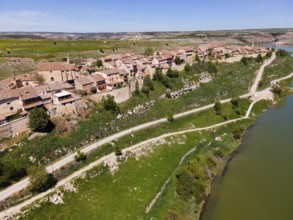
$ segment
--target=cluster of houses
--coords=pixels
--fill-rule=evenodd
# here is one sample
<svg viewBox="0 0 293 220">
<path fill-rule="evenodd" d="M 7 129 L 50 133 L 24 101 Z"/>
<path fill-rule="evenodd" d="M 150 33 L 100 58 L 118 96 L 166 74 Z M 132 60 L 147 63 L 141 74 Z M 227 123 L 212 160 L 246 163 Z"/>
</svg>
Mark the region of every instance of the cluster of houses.
<svg viewBox="0 0 293 220">
<path fill-rule="evenodd" d="M 82 99 L 81 92 L 88 94 L 109 92 L 119 88 L 125 87 L 129 88 L 130 93 L 134 91 L 136 82 L 142 87 L 144 76 L 149 75 L 151 79 L 157 67 L 165 71 L 169 69 L 180 69 L 180 66 L 176 64 L 175 60 L 178 59 L 185 63 L 190 63 L 194 62 L 196 55 L 200 60 L 209 59 L 225 60 L 229 53 L 229 57 L 238 55 L 247 56 L 258 54 L 264 55 L 268 52 L 266 48 L 242 46 L 234 46 L 202 45 L 198 48 L 188 47 L 183 47 L 168 51 L 164 50 L 155 53 L 151 56 L 145 56 L 129 53 L 125 54 L 108 56 L 101 59 L 103 66 L 96 71 L 90 74 L 84 74 L 83 70 L 89 67 L 95 61 L 94 59 L 86 60 L 82 65 L 78 66 L 69 62 L 68 58 L 66 62 L 39 62 L 37 70 L 30 73 L 14 76 L 4 80 L 0 81 L 0 125 L 6 123 L 16 115 L 26 115 L 32 109 L 38 107 L 42 107 L 46 108 L 51 116 L 55 116 L 76 113 L 79 101 Z"/>
</svg>

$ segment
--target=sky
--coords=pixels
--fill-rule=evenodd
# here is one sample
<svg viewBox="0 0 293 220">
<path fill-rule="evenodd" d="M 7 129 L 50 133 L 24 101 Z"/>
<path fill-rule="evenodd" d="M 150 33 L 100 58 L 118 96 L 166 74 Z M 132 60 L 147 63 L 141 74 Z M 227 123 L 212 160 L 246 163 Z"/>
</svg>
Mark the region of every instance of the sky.
<svg viewBox="0 0 293 220">
<path fill-rule="evenodd" d="M 139 32 L 162 31 L 189 31 L 212 30 L 247 29 L 270 28 L 293 28 L 293 0 L 119 0 L 9 0 L 0 0 L 0 31 L 30 31 L 71 32 Z"/>
</svg>

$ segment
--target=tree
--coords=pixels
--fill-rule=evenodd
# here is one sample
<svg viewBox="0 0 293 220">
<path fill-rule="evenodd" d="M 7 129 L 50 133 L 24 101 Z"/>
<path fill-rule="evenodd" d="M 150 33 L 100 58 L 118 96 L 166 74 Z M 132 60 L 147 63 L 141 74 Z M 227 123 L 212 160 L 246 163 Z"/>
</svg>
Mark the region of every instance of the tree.
<svg viewBox="0 0 293 220">
<path fill-rule="evenodd" d="M 153 83 L 148 75 L 144 77 L 142 92 L 146 94 L 148 94 L 151 92 L 149 91 L 154 91 L 154 88 Z"/>
<path fill-rule="evenodd" d="M 245 65 L 249 64 L 248 63 L 248 58 L 246 57 L 242 57 L 241 62 Z"/>
<path fill-rule="evenodd" d="M 272 90 L 272 91 L 275 95 L 282 96 L 283 94 L 283 89 L 278 85 L 273 85 Z"/>
<path fill-rule="evenodd" d="M 170 69 L 169 68 L 166 74 L 169 78 L 178 78 L 179 76 L 179 75 L 178 71 Z"/>
<path fill-rule="evenodd" d="M 208 60 L 207 67 L 207 71 L 210 73 L 217 73 L 218 71 L 216 66 L 213 62 L 209 61 Z"/>
<path fill-rule="evenodd" d="M 150 47 L 146 47 L 144 53 L 145 56 L 152 56 L 154 54 L 154 50 Z"/>
<path fill-rule="evenodd" d="M 289 53 L 285 50 L 281 49 L 279 49 L 276 53 L 277 56 L 285 57 L 288 56 Z"/>
<path fill-rule="evenodd" d="M 30 179 L 29 190 L 35 192 L 41 192 L 45 191 L 51 187 L 56 184 L 57 180 L 54 178 L 52 174 L 47 173 L 46 169 L 43 167 L 36 167 L 31 170 L 31 175 L 29 179 Z"/>
<path fill-rule="evenodd" d="M 95 94 L 96 92 L 97 94 L 97 88 L 93 86 L 93 87 L 90 88 L 91 93 Z"/>
<path fill-rule="evenodd" d="M 43 85 L 45 81 L 45 80 L 43 76 L 44 75 L 37 74 L 36 78 L 39 85 Z"/>
<path fill-rule="evenodd" d="M 185 61 L 183 60 L 178 57 L 176 57 L 174 61 L 176 65 L 180 65 Z"/>
<path fill-rule="evenodd" d="M 257 62 L 260 63 L 263 61 L 263 58 L 259 53 L 256 59 Z"/>
<path fill-rule="evenodd" d="M 102 67 L 103 65 L 103 63 L 100 59 L 96 61 L 97 68 L 98 67 Z"/>
<path fill-rule="evenodd" d="M 242 127 L 240 127 L 236 128 L 233 132 L 233 135 L 234 139 L 241 139 L 245 131 L 246 130 Z"/>
<path fill-rule="evenodd" d="M 230 101 L 230 102 L 234 107 L 238 108 L 239 106 L 240 98 L 235 98 Z"/>
<path fill-rule="evenodd" d="M 78 162 L 86 160 L 86 156 L 83 152 L 79 151 L 78 151 L 74 158 L 75 158 L 76 162 Z"/>
<path fill-rule="evenodd" d="M 137 96 L 140 95 L 139 84 L 137 80 L 136 79 L 135 85 L 135 89 L 133 93 L 136 97 Z"/>
<path fill-rule="evenodd" d="M 44 131 L 44 130 L 47 126 L 49 122 L 49 116 L 45 110 L 44 108 L 33 108 L 29 113 L 29 123 L 28 123 L 30 128 L 34 131 Z"/>
<path fill-rule="evenodd" d="M 112 96 L 108 94 L 108 95 L 102 98 L 102 102 L 103 108 L 107 111 L 111 111 L 113 113 L 119 113 L 120 110 L 118 106 L 117 105 L 117 104 L 114 99 L 114 96 Z"/>
<path fill-rule="evenodd" d="M 222 108 L 222 104 L 218 101 L 216 101 L 214 107 L 214 109 L 217 115 L 221 115 Z"/>
<path fill-rule="evenodd" d="M 199 63 L 202 61 L 200 59 L 197 53 L 195 56 L 195 61 Z"/>
<path fill-rule="evenodd" d="M 266 54 L 266 57 L 269 58 L 272 56 L 272 51 L 268 51 Z"/>
<path fill-rule="evenodd" d="M 116 145 L 114 149 L 115 155 L 115 156 L 119 156 L 123 155 L 121 147 Z"/>
<path fill-rule="evenodd" d="M 188 73 L 189 72 L 192 70 L 190 64 L 187 63 L 184 68 L 184 71 Z"/>
</svg>

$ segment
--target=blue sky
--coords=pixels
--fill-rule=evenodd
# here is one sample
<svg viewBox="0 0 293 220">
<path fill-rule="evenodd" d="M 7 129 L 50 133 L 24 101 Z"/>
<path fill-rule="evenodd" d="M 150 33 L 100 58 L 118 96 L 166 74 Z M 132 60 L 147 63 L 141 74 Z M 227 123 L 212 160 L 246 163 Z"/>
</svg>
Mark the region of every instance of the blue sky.
<svg viewBox="0 0 293 220">
<path fill-rule="evenodd" d="M 181 0 L 105 0 L 0 0 L 0 31 L 45 31 L 68 32 L 127 32 L 150 31 L 185 31 L 208 30 L 235 29 L 272 28 L 276 28 L 293 27 L 293 0 Z"/>
</svg>

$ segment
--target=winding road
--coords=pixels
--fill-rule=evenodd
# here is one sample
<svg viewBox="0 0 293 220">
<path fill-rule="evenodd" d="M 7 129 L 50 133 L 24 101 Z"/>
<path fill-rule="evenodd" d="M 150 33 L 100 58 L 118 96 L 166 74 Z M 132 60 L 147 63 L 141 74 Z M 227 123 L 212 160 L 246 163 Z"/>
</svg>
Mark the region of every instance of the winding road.
<svg viewBox="0 0 293 220">
<path fill-rule="evenodd" d="M 269 93 L 271 93 L 269 88 L 262 91 L 257 92 L 256 89 L 258 84 L 262 77 L 265 67 L 269 65 L 273 62 L 276 57 L 275 53 L 273 53 L 272 57 L 268 60 L 264 62 L 257 74 L 255 81 L 249 93 L 239 96 L 242 98 L 251 97 L 249 96 L 256 97 L 249 107 L 245 116 L 244 117 L 228 121 L 214 125 L 202 128 L 198 128 L 165 134 L 158 137 L 147 140 L 123 150 L 124 152 L 138 148 L 147 144 L 170 136 L 182 134 L 190 132 L 208 130 L 241 120 L 249 118 L 249 116 L 255 103 L 262 99 L 267 98 Z M 115 157 L 115 153 L 112 153 L 103 157 L 83 168 L 77 171 L 63 180 L 59 181 L 55 187 L 28 200 L 16 206 L 10 208 L 0 213 L 0 219 L 4 218 L 20 211 L 20 209 L 47 195 L 52 192 L 57 188 L 69 182 L 73 179 L 81 175 L 85 172 L 91 169 L 105 161 Z M 157 120 L 143 124 L 137 126 L 115 134 L 98 141 L 82 149 L 81 152 L 88 153 L 93 150 L 106 143 L 107 143 L 136 131 L 150 127 L 160 123 L 167 122 L 166 117 L 161 119 Z M 0 192 L 0 202 L 25 189 L 29 184 L 29 178 L 26 178 Z M 49 173 L 53 173 L 54 171 L 58 170 L 65 165 L 73 161 L 75 156 L 78 153 L 73 153 L 54 163 L 46 167 Z M 215 103 L 208 105 L 185 112 L 174 115 L 174 118 L 179 118 L 188 115 L 196 113 L 208 109 L 213 108 L 214 104 Z M 291 74 L 285 77 L 272 81 L 272 83 L 276 83 L 283 80 L 293 77 L 293 72 Z M 221 103 L 225 103 L 230 101 L 232 99 L 221 100 Z"/>
</svg>

